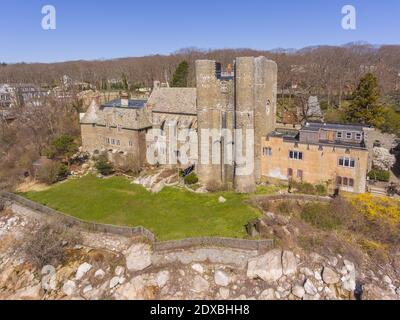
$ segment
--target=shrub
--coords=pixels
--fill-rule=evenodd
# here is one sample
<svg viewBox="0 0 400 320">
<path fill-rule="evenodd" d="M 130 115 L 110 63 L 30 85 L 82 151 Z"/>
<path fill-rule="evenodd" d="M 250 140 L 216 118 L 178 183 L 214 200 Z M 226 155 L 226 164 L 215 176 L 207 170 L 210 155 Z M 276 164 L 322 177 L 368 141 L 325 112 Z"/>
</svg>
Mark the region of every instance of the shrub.
<svg viewBox="0 0 400 320">
<path fill-rule="evenodd" d="M 57 266 L 65 262 L 66 259 L 65 244 L 72 246 L 78 243 L 79 238 L 78 234 L 74 232 L 63 223 L 54 221 L 44 225 L 27 237 L 23 250 L 28 261 L 30 263 L 39 269 L 46 265 L 50 265 Z"/>
<path fill-rule="evenodd" d="M 315 186 L 315 191 L 317 195 L 322 196 L 326 196 L 328 194 L 326 186 L 321 184 L 319 184 Z"/>
<path fill-rule="evenodd" d="M 74 137 L 67 135 L 63 135 L 61 136 L 56 138 L 51 141 L 49 146 L 45 149 L 44 153 L 48 158 L 53 159 L 59 157 L 69 157 L 73 155 L 74 153 L 78 151 L 78 148 L 74 141 Z"/>
<path fill-rule="evenodd" d="M 368 174 L 368 176 L 370 179 L 384 182 L 389 182 L 390 180 L 390 172 L 388 171 L 376 169 L 372 169 Z"/>
<path fill-rule="evenodd" d="M 278 213 L 284 215 L 290 215 L 294 210 L 294 205 L 292 201 L 280 201 L 276 208 L 277 212 Z"/>
<path fill-rule="evenodd" d="M 192 185 L 198 183 L 199 180 L 196 174 L 196 173 L 193 172 L 191 173 L 187 176 L 184 179 L 185 184 L 190 185 Z"/>
<path fill-rule="evenodd" d="M 58 169 L 58 179 L 61 180 L 66 178 L 70 173 L 69 167 L 68 166 L 64 164 L 60 164 L 59 168 Z"/>
<path fill-rule="evenodd" d="M 212 180 L 208 182 L 206 186 L 207 191 L 214 193 L 215 192 L 219 192 L 224 190 L 224 189 L 221 183 L 220 183 L 215 180 Z"/>
<path fill-rule="evenodd" d="M 329 209 L 329 205 L 321 203 L 306 203 L 301 213 L 301 219 L 315 227 L 324 230 L 332 230 L 337 228 L 341 223 L 339 218 L 334 215 Z"/>
<path fill-rule="evenodd" d="M 108 160 L 106 155 L 103 154 L 98 156 L 95 164 L 95 168 L 97 169 L 99 173 L 106 176 L 109 175 L 114 172 L 114 170 L 113 166 Z"/>
</svg>

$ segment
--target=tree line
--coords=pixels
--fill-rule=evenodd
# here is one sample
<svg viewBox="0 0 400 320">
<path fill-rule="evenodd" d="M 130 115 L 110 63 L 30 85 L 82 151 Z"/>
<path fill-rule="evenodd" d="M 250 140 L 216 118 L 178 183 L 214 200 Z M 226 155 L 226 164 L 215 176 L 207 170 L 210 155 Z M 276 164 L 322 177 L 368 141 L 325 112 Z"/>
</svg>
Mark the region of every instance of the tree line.
<svg viewBox="0 0 400 320">
<path fill-rule="evenodd" d="M 325 97 L 328 104 L 340 106 L 345 97 L 355 90 L 361 77 L 367 72 L 371 72 L 378 77 L 381 91 L 384 95 L 392 95 L 400 90 L 400 46 L 386 46 L 376 47 L 365 44 L 352 44 L 343 47 L 325 46 L 307 48 L 293 52 L 282 51 L 260 51 L 248 49 L 234 49 L 212 50 L 208 51 L 190 48 L 181 50 L 170 55 L 157 55 L 141 57 L 91 61 L 73 61 L 60 63 L 44 64 L 37 63 L 31 64 L 22 63 L 5 65 L 0 70 L 0 83 L 14 83 L 27 82 L 42 85 L 57 84 L 63 75 L 67 75 L 76 81 L 89 83 L 99 89 L 107 89 L 106 83 L 111 80 L 119 80 L 125 86 L 129 83 L 128 89 L 136 88 L 142 86 L 151 87 L 155 79 L 164 82 L 174 82 L 173 75 L 177 67 L 183 60 L 188 63 L 187 82 L 188 86 L 195 86 L 194 64 L 196 59 L 214 59 L 226 66 L 239 56 L 257 56 L 262 55 L 277 62 L 279 68 L 278 85 L 281 92 L 290 93 L 301 88 L 306 88 L 316 95 Z"/>
</svg>

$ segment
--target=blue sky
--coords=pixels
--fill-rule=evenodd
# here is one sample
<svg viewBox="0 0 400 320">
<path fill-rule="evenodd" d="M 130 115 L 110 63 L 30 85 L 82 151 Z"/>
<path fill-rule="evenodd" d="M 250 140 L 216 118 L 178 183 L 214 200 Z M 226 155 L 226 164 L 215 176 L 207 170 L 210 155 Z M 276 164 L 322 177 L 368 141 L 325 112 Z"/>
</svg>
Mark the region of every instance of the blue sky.
<svg viewBox="0 0 400 320">
<path fill-rule="evenodd" d="M 196 47 L 205 49 L 224 48 L 252 48 L 256 49 L 293 48 L 324 44 L 338 45 L 354 41 L 367 41 L 374 44 L 400 44 L 400 0 L 250 0 L 140 0 L 0 0 L 0 61 L 13 62 L 48 62 L 83 59 L 99 59 L 156 54 L 168 54 L 185 47 Z M 341 8 L 347 4 L 355 5 L 357 12 L 357 30 L 346 31 L 341 28 Z M 54 5 L 57 11 L 57 30 L 46 31 L 41 28 L 42 8 L 46 4 Z"/>
</svg>

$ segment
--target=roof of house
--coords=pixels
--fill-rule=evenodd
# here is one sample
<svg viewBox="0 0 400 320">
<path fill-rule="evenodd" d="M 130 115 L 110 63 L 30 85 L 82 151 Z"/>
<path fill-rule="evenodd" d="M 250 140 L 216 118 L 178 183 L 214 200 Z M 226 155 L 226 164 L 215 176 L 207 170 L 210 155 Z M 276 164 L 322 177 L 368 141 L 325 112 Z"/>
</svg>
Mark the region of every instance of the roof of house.
<svg viewBox="0 0 400 320">
<path fill-rule="evenodd" d="M 182 114 L 186 114 L 197 115 L 196 104 L 197 93 L 196 88 L 157 88 L 153 90 L 153 91 L 147 103 L 151 107 L 153 112 L 170 113 Z"/>
<path fill-rule="evenodd" d="M 366 126 L 360 125 L 354 125 L 342 124 L 326 123 L 308 122 L 310 123 L 305 123 L 307 124 L 300 129 L 303 131 L 318 131 L 322 129 L 325 129 L 339 131 L 343 130 L 344 131 L 352 131 L 363 132 L 364 127 Z"/>
<path fill-rule="evenodd" d="M 144 107 L 147 101 L 148 100 L 129 100 L 128 106 L 127 107 L 123 107 L 121 101 L 121 99 L 117 99 L 113 100 L 103 104 L 102 107 L 106 108 L 108 107 L 112 107 L 121 108 L 121 107 L 125 108 L 140 109 Z"/>
<path fill-rule="evenodd" d="M 87 111 L 81 120 L 81 124 L 96 124 L 102 126 L 106 126 L 115 127 L 119 126 L 125 129 L 129 129 L 138 130 L 151 127 L 151 122 L 144 108 L 143 108 L 146 102 L 145 100 L 130 100 L 129 107 L 122 107 L 118 100 L 115 100 L 103 105 L 101 109 L 98 108 L 96 101 L 92 101 Z"/>
</svg>

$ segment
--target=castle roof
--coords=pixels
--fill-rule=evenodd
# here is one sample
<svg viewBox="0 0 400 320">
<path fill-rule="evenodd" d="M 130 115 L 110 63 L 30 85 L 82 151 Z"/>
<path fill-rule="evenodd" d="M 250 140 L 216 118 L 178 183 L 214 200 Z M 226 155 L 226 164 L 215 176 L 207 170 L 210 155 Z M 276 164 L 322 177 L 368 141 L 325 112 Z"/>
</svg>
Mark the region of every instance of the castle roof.
<svg viewBox="0 0 400 320">
<path fill-rule="evenodd" d="M 97 105 L 95 100 L 93 100 L 90 105 L 85 114 L 82 118 L 80 122 L 83 124 L 96 124 L 99 118 L 98 115 L 97 108 L 98 110 Z"/>
<path fill-rule="evenodd" d="M 126 129 L 138 130 L 151 127 L 151 122 L 144 108 L 146 100 L 129 100 L 129 107 L 121 107 L 121 100 L 117 99 L 102 105 L 100 109 L 98 107 L 97 102 L 93 100 L 87 111 L 81 120 L 81 124 L 95 124 L 101 126 L 118 127 L 116 126 Z"/>
<path fill-rule="evenodd" d="M 197 115 L 196 107 L 196 103 L 197 93 L 196 88 L 155 88 L 152 93 L 147 103 L 147 105 L 151 108 L 153 112 L 165 113 L 184 114 Z"/>
<path fill-rule="evenodd" d="M 123 106 L 122 105 L 121 99 L 117 99 L 110 101 L 102 105 L 102 107 L 106 108 L 108 107 L 125 108 L 140 109 L 144 107 L 147 101 L 148 100 L 130 100 L 128 101 L 128 105 L 127 107 Z"/>
</svg>

